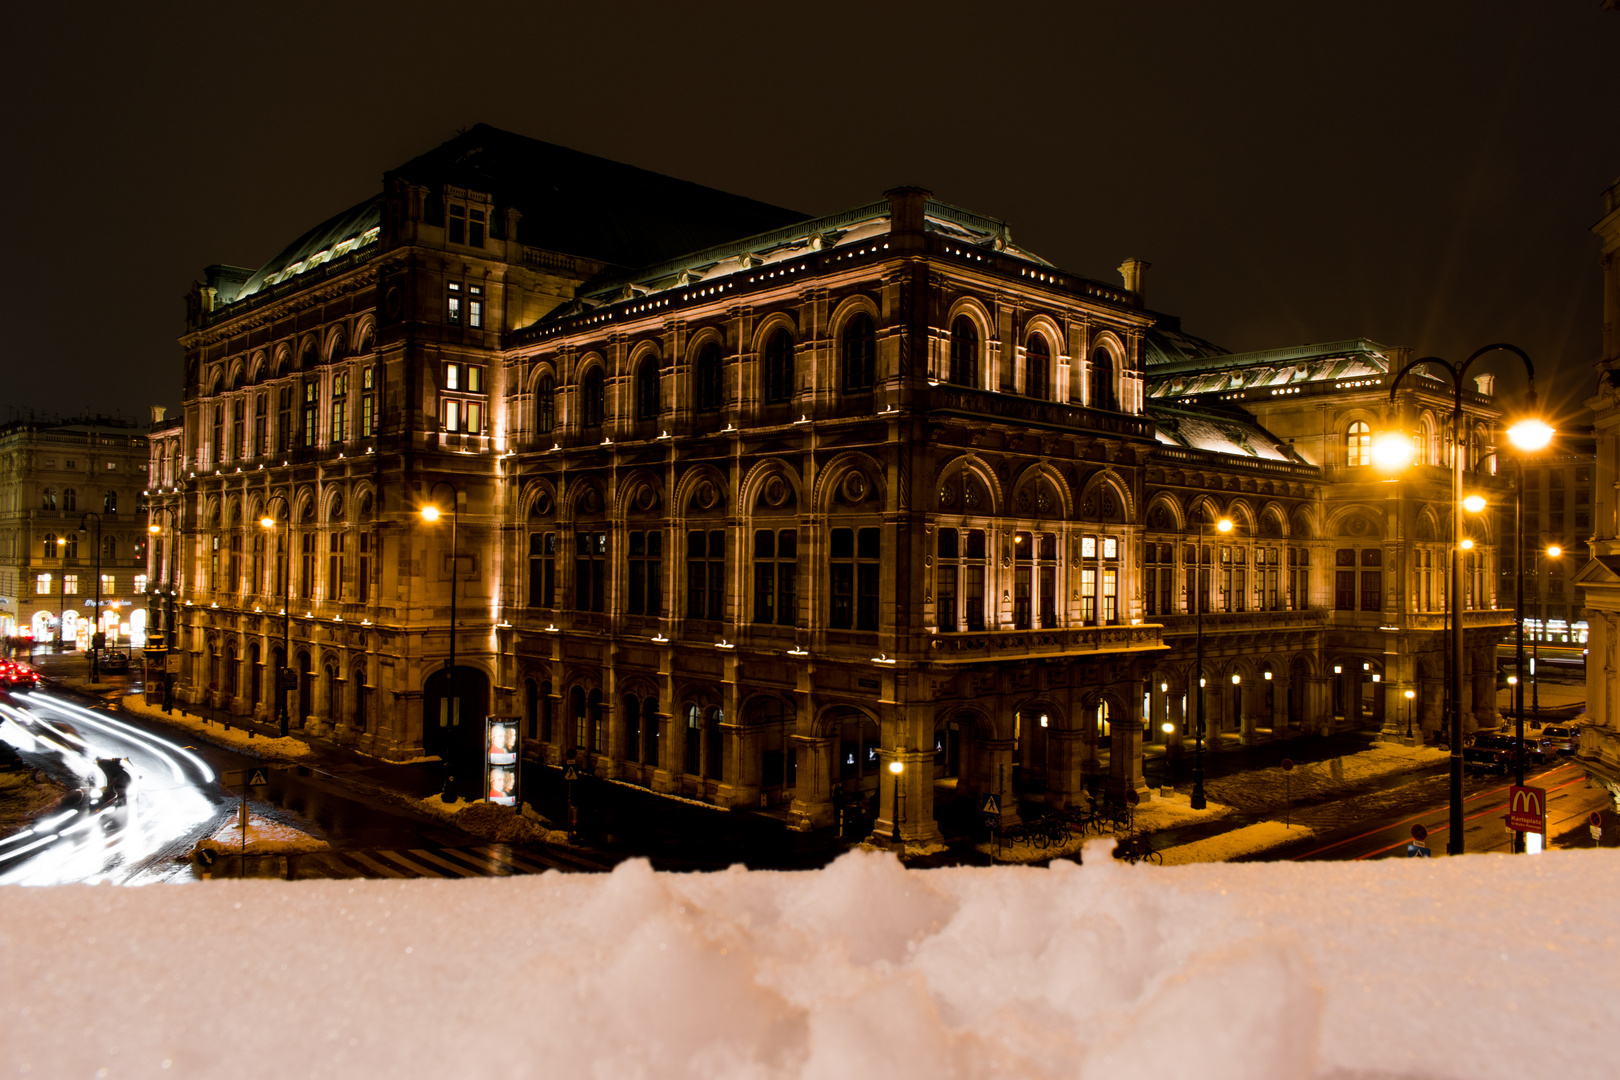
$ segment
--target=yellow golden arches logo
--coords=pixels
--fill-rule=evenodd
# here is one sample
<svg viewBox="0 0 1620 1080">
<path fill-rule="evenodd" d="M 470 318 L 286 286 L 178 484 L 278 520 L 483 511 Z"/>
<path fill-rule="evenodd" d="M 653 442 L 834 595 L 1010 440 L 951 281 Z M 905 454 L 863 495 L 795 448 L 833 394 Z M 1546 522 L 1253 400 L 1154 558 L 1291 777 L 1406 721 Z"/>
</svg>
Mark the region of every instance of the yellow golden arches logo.
<svg viewBox="0 0 1620 1080">
<path fill-rule="evenodd" d="M 1542 812 L 1541 800 L 1535 792 L 1527 789 L 1520 788 L 1513 791 L 1510 807 L 1510 813 L 1527 813 L 1540 816 Z"/>
</svg>

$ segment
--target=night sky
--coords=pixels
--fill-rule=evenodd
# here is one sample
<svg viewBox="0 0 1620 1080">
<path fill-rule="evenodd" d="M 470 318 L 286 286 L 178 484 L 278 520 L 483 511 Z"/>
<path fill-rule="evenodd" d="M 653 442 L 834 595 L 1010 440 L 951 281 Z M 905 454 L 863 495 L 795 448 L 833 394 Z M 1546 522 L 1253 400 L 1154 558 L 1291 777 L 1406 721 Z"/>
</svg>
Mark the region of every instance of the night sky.
<svg viewBox="0 0 1620 1080">
<path fill-rule="evenodd" d="M 1544 395 L 1570 424 L 1590 390 L 1600 331 L 1597 221 L 1602 190 L 1620 177 L 1620 14 L 1593 0 L 1444 3 L 929 3 L 705 4 L 319 4 L 123 6 L 25 5 L 11 12 L 1 73 L 11 134 L 0 181 L 13 216 L 6 245 L 4 422 L 20 411 L 144 415 L 147 404 L 178 404 L 182 295 L 210 262 L 257 266 L 306 229 L 377 190 L 383 171 L 480 122 L 818 215 L 860 204 L 901 183 L 928 186 L 940 199 L 1009 221 L 1017 241 L 1065 269 L 1113 282 L 1125 257 L 1146 258 L 1149 305 L 1182 316 L 1186 329 L 1236 351 L 1363 336 L 1457 360 L 1492 340 L 1517 342 L 1538 362 Z"/>
</svg>

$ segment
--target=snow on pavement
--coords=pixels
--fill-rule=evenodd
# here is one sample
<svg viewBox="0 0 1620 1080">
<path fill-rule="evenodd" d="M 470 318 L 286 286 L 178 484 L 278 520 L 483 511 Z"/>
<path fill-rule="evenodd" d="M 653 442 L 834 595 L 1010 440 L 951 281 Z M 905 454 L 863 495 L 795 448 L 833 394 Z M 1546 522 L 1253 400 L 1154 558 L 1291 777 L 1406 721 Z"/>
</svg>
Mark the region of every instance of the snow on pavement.
<svg viewBox="0 0 1620 1080">
<path fill-rule="evenodd" d="M 1620 956 L 1610 899 L 1620 887 L 1620 852 L 1591 851 L 1330 864 L 1123 865 L 1097 851 L 1081 866 L 904 870 L 887 854 L 854 852 L 817 872 L 658 873 L 635 859 L 604 875 L 561 874 L 458 881 L 235 881 L 130 890 L 84 887 L 0 890 L 0 1069 L 12 1075 L 108 1077 L 667 1077 L 948 1080 L 1196 1076 L 1203 1080 L 1315 1077 L 1574 1078 L 1609 1076 Z"/>
<path fill-rule="evenodd" d="M 1265 821 L 1200 840 L 1159 849 L 1164 865 L 1182 865 L 1194 863 L 1224 862 L 1245 855 L 1257 853 L 1314 836 L 1314 829 L 1298 824 L 1286 825 L 1282 822 Z"/>
<path fill-rule="evenodd" d="M 178 704 L 171 713 L 165 713 L 160 705 L 148 705 L 142 695 L 132 693 L 118 699 L 117 707 L 132 714 L 151 719 L 187 731 L 212 743 L 268 760 L 279 761 L 300 761 L 314 754 L 308 742 L 292 737 L 268 737 L 250 734 L 246 729 L 234 724 L 228 728 L 223 723 L 209 723 L 197 715 L 182 713 Z"/>
</svg>

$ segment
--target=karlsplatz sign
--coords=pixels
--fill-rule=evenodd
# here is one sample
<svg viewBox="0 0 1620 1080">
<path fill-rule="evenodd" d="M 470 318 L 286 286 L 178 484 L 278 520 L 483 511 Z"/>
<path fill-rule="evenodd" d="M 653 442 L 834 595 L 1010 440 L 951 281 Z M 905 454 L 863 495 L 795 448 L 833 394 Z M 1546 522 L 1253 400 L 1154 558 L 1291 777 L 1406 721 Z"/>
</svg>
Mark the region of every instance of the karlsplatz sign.
<svg viewBox="0 0 1620 1080">
<path fill-rule="evenodd" d="M 1546 798 L 1545 789 L 1526 786 L 1511 786 L 1510 791 L 1507 820 L 1508 827 L 1516 831 L 1546 834 L 1545 818 Z"/>
</svg>

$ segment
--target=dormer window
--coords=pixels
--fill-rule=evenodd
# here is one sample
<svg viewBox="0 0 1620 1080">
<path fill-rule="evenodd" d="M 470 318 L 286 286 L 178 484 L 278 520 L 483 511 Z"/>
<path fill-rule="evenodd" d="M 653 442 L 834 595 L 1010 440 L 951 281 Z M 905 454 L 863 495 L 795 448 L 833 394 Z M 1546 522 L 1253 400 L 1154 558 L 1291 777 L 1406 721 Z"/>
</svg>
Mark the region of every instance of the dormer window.
<svg viewBox="0 0 1620 1080">
<path fill-rule="evenodd" d="M 486 211 L 479 209 L 469 209 L 465 206 L 452 204 L 449 213 L 449 242 L 479 248 L 483 247 L 486 228 Z"/>
<path fill-rule="evenodd" d="M 483 290 L 481 285 L 465 285 L 459 282 L 448 282 L 447 287 L 447 324 L 452 325 L 466 325 L 472 328 L 481 328 L 483 324 Z"/>
</svg>

